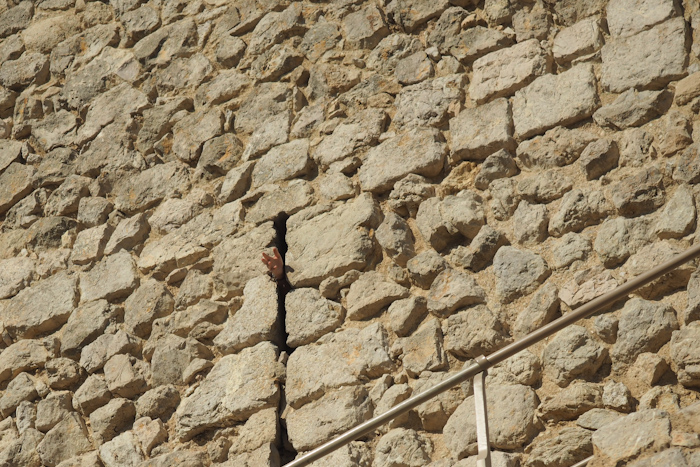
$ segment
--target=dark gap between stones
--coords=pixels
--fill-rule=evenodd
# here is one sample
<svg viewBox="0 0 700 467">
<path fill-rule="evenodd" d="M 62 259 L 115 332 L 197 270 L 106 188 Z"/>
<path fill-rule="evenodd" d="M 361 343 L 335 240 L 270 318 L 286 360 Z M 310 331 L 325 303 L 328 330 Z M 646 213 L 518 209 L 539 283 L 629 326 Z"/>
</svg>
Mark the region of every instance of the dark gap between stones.
<svg viewBox="0 0 700 467">
<path fill-rule="evenodd" d="M 278 315 L 280 334 L 280 353 L 284 352 L 288 355 L 294 350 L 287 346 L 287 341 L 288 335 L 286 331 L 285 321 L 286 317 L 285 298 L 291 287 L 286 283 L 281 283 L 277 282 L 278 308 Z M 279 251 L 284 263 L 286 264 L 285 260 L 288 247 L 286 240 L 286 223 L 289 215 L 285 213 L 280 213 L 274 218 L 273 223 L 276 234 L 275 245 Z M 297 452 L 289 441 L 285 422 L 280 418 L 280 425 L 281 445 L 279 450 L 280 460 L 282 465 L 292 461 L 297 456 Z M 283 383 L 282 388 L 282 400 L 278 413 L 281 415 L 283 409 L 285 396 L 285 386 Z M 286 364 L 286 357 L 281 360 Z"/>
</svg>

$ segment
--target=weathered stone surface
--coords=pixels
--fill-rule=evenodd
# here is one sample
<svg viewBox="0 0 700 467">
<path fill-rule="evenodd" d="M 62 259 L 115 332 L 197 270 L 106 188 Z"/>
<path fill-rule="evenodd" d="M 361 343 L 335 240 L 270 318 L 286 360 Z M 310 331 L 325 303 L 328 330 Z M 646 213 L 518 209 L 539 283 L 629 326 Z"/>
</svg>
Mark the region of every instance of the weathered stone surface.
<svg viewBox="0 0 700 467">
<path fill-rule="evenodd" d="M 320 20 L 310 27 L 304 35 L 302 41 L 298 47 L 306 56 L 310 61 L 314 62 L 320 58 L 327 50 L 332 50 L 342 37 L 338 28 L 334 23 L 327 21 Z"/>
<path fill-rule="evenodd" d="M 676 190 L 672 197 L 662 209 L 656 222 L 655 231 L 659 238 L 678 238 L 687 235 L 690 231 L 696 219 L 696 211 L 694 197 L 689 187 L 681 184 Z"/>
<path fill-rule="evenodd" d="M 343 23 L 344 37 L 350 47 L 356 48 L 373 49 L 379 42 L 379 41 L 389 34 L 389 30 L 385 22 L 383 13 L 376 6 L 372 5 L 348 15 L 344 18 Z"/>
<path fill-rule="evenodd" d="M 336 435 L 372 417 L 372 404 L 365 389 L 361 386 L 353 386 L 339 389 L 328 393 L 320 399 L 310 403 L 288 414 L 286 419 L 289 438 L 294 448 L 300 451 L 312 449 Z"/>
<path fill-rule="evenodd" d="M 363 190 L 380 193 L 392 189 L 393 183 L 410 173 L 417 173 L 422 175 L 433 176 L 441 170 L 443 163 L 446 147 L 438 131 L 429 129 L 414 129 L 402 135 L 391 138 L 370 151 L 364 163 L 359 171 L 360 182 Z"/>
<path fill-rule="evenodd" d="M 508 246 L 504 246 L 497 251 L 493 261 L 496 278 L 496 293 L 502 301 L 507 303 L 520 296 L 534 291 L 550 274 L 549 266 L 541 257 L 531 252 Z"/>
<path fill-rule="evenodd" d="M 512 156 L 506 150 L 500 150 L 487 157 L 481 165 L 481 169 L 474 180 L 474 185 L 479 189 L 483 190 L 487 189 L 491 181 L 502 178 L 510 177 L 518 174 L 518 169 Z"/>
<path fill-rule="evenodd" d="M 61 339 L 61 355 L 73 358 L 78 358 L 83 347 L 91 342 L 104 331 L 108 324 L 115 321 L 118 310 L 112 306 L 105 300 L 98 300 L 85 303 L 74 310 L 71 314 L 62 330 Z"/>
<path fill-rule="evenodd" d="M 43 464 L 50 467 L 54 467 L 66 460 L 94 449 L 91 442 L 89 441 L 87 428 L 79 415 L 75 413 L 71 413 L 49 431 L 36 448 Z"/>
<path fill-rule="evenodd" d="M 124 306 L 124 322 L 130 332 L 139 337 L 146 338 L 150 333 L 153 320 L 166 316 L 172 312 L 174 308 L 174 301 L 172 296 L 168 289 L 160 282 L 153 279 L 149 279 L 141 284 L 126 300 Z"/>
<path fill-rule="evenodd" d="M 389 307 L 387 311 L 390 319 L 390 327 L 398 336 L 403 337 L 409 334 L 422 320 L 427 314 L 427 301 L 424 297 L 418 296 L 413 296 L 406 299 L 398 300 L 394 301 Z"/>
<path fill-rule="evenodd" d="M 536 79 L 526 87 L 516 92 L 513 102 L 513 117 L 515 138 L 523 139 L 546 131 L 559 125 L 568 125 L 589 117 L 599 106 L 595 77 L 591 65 L 577 65 L 571 69 L 558 75 L 545 75 Z"/>
<path fill-rule="evenodd" d="M 436 250 L 440 251 L 460 237 L 473 238 L 477 235 L 485 221 L 485 216 L 481 196 L 470 190 L 463 190 L 456 194 L 445 197 L 442 201 L 437 198 L 432 198 L 421 203 L 416 218 L 416 223 L 422 235 Z"/>
<path fill-rule="evenodd" d="M 361 330 L 349 329 L 321 337 L 315 344 L 299 347 L 290 355 L 287 367 L 286 400 L 293 407 L 299 408 L 303 404 L 318 398 L 331 389 L 346 385 L 358 385 L 362 376 L 378 376 L 389 370 L 392 366 L 388 345 L 386 331 L 380 324 L 373 324 Z M 325 368 L 329 371 L 317 372 L 317 368 Z"/>
<path fill-rule="evenodd" d="M 659 450 L 669 446 L 671 439 L 670 434 L 671 426 L 668 412 L 661 410 L 644 410 L 619 419 L 601 428 L 593 434 L 592 441 L 598 458 L 607 462 L 615 463 L 629 459 L 638 455 L 644 450 Z"/>
<path fill-rule="evenodd" d="M 585 378 L 596 373 L 607 356 L 607 350 L 595 341 L 582 326 L 572 325 L 557 333 L 553 340 L 546 346 L 543 355 L 545 374 L 560 386 L 564 387 L 576 378 Z"/>
<path fill-rule="evenodd" d="M 178 58 L 174 60 L 163 70 L 157 76 L 156 82 L 159 93 L 180 92 L 191 90 L 198 87 L 208 78 L 209 78 L 214 70 L 212 64 L 206 56 L 201 53 L 196 53 L 186 58 Z"/>
<path fill-rule="evenodd" d="M 522 227 L 515 230 L 514 234 L 516 242 L 526 245 L 536 245 L 543 241 L 547 235 L 547 229 L 549 218 L 549 214 L 546 206 L 542 204 L 531 204 L 524 200 L 518 204 L 518 207 L 513 214 L 513 220 L 515 224 Z"/>
<path fill-rule="evenodd" d="M 628 301 L 625 305 L 620 316 L 618 338 L 611 351 L 612 362 L 627 363 L 632 363 L 642 352 L 655 352 L 671 339 L 673 331 L 678 329 L 678 321 L 673 307 L 662 302 L 652 302 L 637 298 Z"/>
<path fill-rule="evenodd" d="M 190 187 L 188 172 L 184 165 L 174 162 L 157 165 L 134 176 L 121 179 L 114 190 L 116 208 L 130 215 L 134 214 L 153 206 L 166 197 L 174 197 L 185 192 Z"/>
<path fill-rule="evenodd" d="M 120 252 L 106 258 L 100 262 L 89 272 L 81 274 L 80 288 L 81 292 L 81 301 L 85 302 L 94 300 L 105 299 L 109 301 L 128 296 L 138 285 L 138 279 L 136 271 L 136 266 L 133 259 L 129 253 L 125 252 Z"/>
<path fill-rule="evenodd" d="M 516 153 L 520 168 L 537 169 L 546 169 L 563 166 L 573 163 L 577 159 L 588 144 L 596 139 L 594 135 L 582 130 L 570 130 L 563 127 L 558 127 L 548 131 L 544 134 L 523 142 L 519 144 Z"/>
<path fill-rule="evenodd" d="M 531 39 L 501 50 L 493 52 L 475 61 L 473 65 L 473 75 L 469 89 L 470 97 L 478 103 L 483 103 L 495 97 L 507 96 L 522 88 L 531 82 L 537 77 L 549 72 L 551 67 L 551 62 L 547 54 L 536 39 Z"/>
<path fill-rule="evenodd" d="M 272 12 L 265 15 L 255 27 L 253 38 L 247 48 L 247 54 L 253 54 L 258 55 L 271 47 L 275 44 L 280 42 L 285 38 L 305 32 L 301 6 L 297 4 L 293 4 L 282 12 Z"/>
<path fill-rule="evenodd" d="M 430 460 L 430 455 L 432 452 L 432 445 L 429 440 L 414 430 L 402 428 L 395 428 L 382 436 L 377 445 L 376 452 L 373 464 L 379 467 L 386 467 L 398 465 L 403 465 L 407 467 L 416 467 L 426 465 Z"/>
<path fill-rule="evenodd" d="M 35 172 L 35 168 L 16 162 L 12 162 L 0 175 L 0 214 L 3 214 L 32 191 L 33 186 L 32 179 Z"/>
<path fill-rule="evenodd" d="M 674 18 L 657 25 L 650 29 L 628 37 L 620 37 L 608 43 L 601 49 L 603 66 L 601 80 L 603 87 L 612 92 L 621 92 L 632 87 L 641 88 L 647 87 L 658 88 L 673 80 L 681 78 L 686 74 L 685 65 L 687 58 L 687 53 L 685 47 L 685 21 L 681 18 Z"/>
<path fill-rule="evenodd" d="M 489 411 L 489 427 L 491 442 L 494 447 L 500 449 L 516 449 L 529 441 L 538 432 L 534 419 L 535 410 L 539 401 L 535 392 L 531 388 L 521 385 L 500 385 L 493 387 L 489 387 L 486 394 Z M 455 457 L 459 459 L 477 453 L 476 426 L 474 411 L 474 395 L 466 398 L 452 415 L 446 424 L 443 432 L 447 446 Z"/>
<path fill-rule="evenodd" d="M 103 444 L 99 447 L 100 457 L 106 467 L 119 467 L 125 465 L 138 465 L 145 460 L 145 456 L 142 450 L 137 436 L 130 430 L 121 434 L 110 441 Z"/>
<path fill-rule="evenodd" d="M 140 361 L 129 355 L 123 354 L 117 354 L 108 359 L 104 365 L 104 371 L 105 377 L 109 390 L 114 394 L 122 397 L 131 398 L 146 391 L 149 387 L 146 379 L 147 377 L 146 372 L 147 366 L 144 362 Z"/>
<path fill-rule="evenodd" d="M 517 317 L 512 327 L 512 331 L 514 336 L 518 337 L 526 335 L 553 320 L 559 310 L 560 304 L 557 286 L 548 282 L 543 285 L 533 296 L 528 305 Z"/>
<path fill-rule="evenodd" d="M 282 213 L 289 215 L 293 215 L 309 205 L 313 202 L 313 188 L 311 184 L 305 180 L 301 179 L 297 179 L 289 182 L 284 186 L 279 187 L 271 184 L 264 185 L 256 195 L 263 193 L 246 214 L 246 220 L 255 224 L 259 224 L 268 221 L 273 220 Z"/>
<path fill-rule="evenodd" d="M 452 137 L 451 149 L 453 158 L 472 160 L 482 160 L 499 150 L 503 149 L 511 151 L 515 149 L 515 142 L 513 138 L 513 128 L 511 108 L 510 102 L 506 99 L 497 99 L 492 102 L 474 109 L 464 109 L 454 118 L 450 120 L 450 129 Z"/>
<path fill-rule="evenodd" d="M 700 339 L 700 326 L 698 322 L 694 322 L 680 330 L 673 332 L 671 342 L 671 358 L 676 370 L 678 377 L 678 381 L 686 387 L 696 387 L 700 386 L 700 355 L 697 344 Z"/>
<path fill-rule="evenodd" d="M 576 273 L 573 279 L 565 284 L 561 289 L 559 295 L 561 301 L 571 308 L 574 309 L 600 296 L 613 290 L 619 285 L 618 280 L 614 278 L 610 271 L 601 271 L 596 268 L 591 268 Z"/>
<path fill-rule="evenodd" d="M 371 271 L 364 274 L 355 282 L 350 287 L 349 293 L 346 298 L 348 305 L 348 309 L 347 313 L 348 319 L 357 320 L 368 318 L 375 315 L 384 307 L 396 300 L 407 297 L 409 293 L 407 289 L 387 279 L 381 274 L 377 272 Z"/>
<path fill-rule="evenodd" d="M 29 285 L 34 275 L 35 267 L 35 263 L 32 259 L 25 257 L 15 257 L 0 261 L 0 299 L 6 299 L 14 296 Z"/>
<path fill-rule="evenodd" d="M 31 287 L 26 288 L 8 301 L 3 310 L 3 320 L 5 328 L 10 334 L 19 338 L 30 338 L 43 333 L 54 331 L 65 323 L 77 302 L 77 288 L 76 277 L 63 273 L 59 273 L 50 278 L 36 283 Z"/>
<path fill-rule="evenodd" d="M 620 130 L 632 127 L 640 126 L 659 116 L 670 103 L 670 94 L 665 91 L 638 91 L 635 89 L 629 89 L 617 97 L 613 102 L 600 108 L 593 114 L 593 118 L 598 125 L 616 130 Z"/>
<path fill-rule="evenodd" d="M 674 94 L 675 103 L 680 106 L 684 105 L 692 101 L 700 95 L 700 72 L 695 72 L 677 82 Z"/>
<path fill-rule="evenodd" d="M 592 430 L 597 430 L 606 425 L 615 421 L 624 416 L 624 414 L 609 409 L 595 408 L 583 414 L 577 420 L 577 425 Z"/>
<path fill-rule="evenodd" d="M 83 265 L 92 263 L 101 259 L 103 255 L 104 249 L 114 228 L 108 224 L 104 224 L 99 226 L 93 227 L 79 232 L 76 238 L 71 255 L 71 261 L 75 264 Z"/>
<path fill-rule="evenodd" d="M 37 340 L 23 339 L 5 348 L 0 355 L 0 381 L 3 382 L 13 378 L 22 372 L 35 370 L 43 367 L 47 361 L 54 357 L 54 350 L 51 346 L 50 341 L 41 341 Z"/>
<path fill-rule="evenodd" d="M 581 461 L 593 454 L 593 448 L 591 440 L 591 431 L 575 427 L 565 427 L 558 432 L 554 437 L 548 438 L 536 438 L 532 445 L 532 450 L 529 454 L 528 460 L 525 464 L 526 467 L 561 467 Z"/>
<path fill-rule="evenodd" d="M 447 327 L 445 335 L 445 349 L 449 352 L 460 357 L 474 358 L 480 355 L 486 355 L 506 344 L 508 340 L 501 324 L 491 310 L 484 305 L 478 305 L 453 315 L 447 319 Z"/>
<path fill-rule="evenodd" d="M 242 308 L 236 312 L 234 316 L 228 319 L 223 329 L 214 341 L 219 351 L 225 354 L 237 352 L 243 348 L 250 347 L 264 341 L 279 341 L 281 331 L 277 311 L 277 296 L 276 283 L 268 277 L 263 275 L 250 280 L 246 284 L 243 292 L 244 300 Z"/>
<path fill-rule="evenodd" d="M 135 410 L 133 402 L 122 398 L 114 398 L 105 405 L 93 411 L 90 415 L 90 421 L 92 430 L 97 442 L 101 444 L 111 440 L 134 422 Z"/>
<path fill-rule="evenodd" d="M 231 295 L 241 295 L 247 281 L 263 273 L 265 269 L 259 259 L 260 251 L 273 245 L 276 234 L 271 223 L 265 223 L 239 237 L 228 237 L 213 249 L 214 264 L 213 269 L 215 283 L 219 283 L 225 286 Z M 290 262 L 289 254 L 286 260 Z M 288 237 L 287 241 L 291 244 Z"/>
<path fill-rule="evenodd" d="M 629 219 L 621 217 L 617 217 L 605 221 L 601 226 L 593 246 L 596 252 L 606 267 L 612 267 L 622 262 L 644 245 L 651 241 L 649 220 L 642 218 L 635 218 Z"/>
<path fill-rule="evenodd" d="M 190 164 L 198 161 L 201 154 L 203 144 L 207 141 L 220 135 L 223 131 L 224 115 L 218 110 L 207 110 L 197 111 L 184 117 L 175 124 L 173 128 L 173 135 L 172 150 L 179 159 Z"/>
<path fill-rule="evenodd" d="M 17 5 L 3 11 L 2 16 L 0 16 L 0 37 L 4 38 L 22 30 L 28 26 L 32 18 L 34 11 L 34 6 L 32 1 L 23 1 Z"/>
<path fill-rule="evenodd" d="M 412 334 L 408 337 L 403 338 L 399 341 L 403 354 L 402 361 L 403 367 L 408 374 L 415 377 L 426 371 L 437 371 L 443 369 L 447 366 L 447 357 L 443 348 L 443 336 L 438 319 L 431 319 L 423 324 Z"/>
<path fill-rule="evenodd" d="M 602 398 L 602 388 L 595 384 L 581 381 L 576 381 L 560 392 L 544 399 L 538 408 L 538 415 L 541 419 L 556 421 L 576 419 L 580 415 L 592 409 L 603 407 Z"/>
<path fill-rule="evenodd" d="M 464 75 L 458 74 L 453 74 L 402 88 L 397 97 L 395 103 L 397 113 L 392 123 L 397 129 L 402 130 L 425 126 L 432 127 L 439 127 L 446 123 L 449 118 L 455 114 L 463 94 L 462 90 L 466 83 Z"/>
<path fill-rule="evenodd" d="M 218 361 L 197 389 L 182 401 L 176 412 L 177 416 L 176 432 L 179 439 L 188 439 L 195 435 L 212 427 L 229 425 L 246 419 L 255 412 L 267 408 L 277 406 L 280 393 L 276 380 L 278 371 L 276 366 L 277 354 L 276 348 L 271 343 L 263 342 L 257 345 L 243 350 L 239 354 L 225 356 Z"/>
<path fill-rule="evenodd" d="M 303 211 L 287 221 L 287 234 L 286 238 L 289 248 L 286 258 L 289 281 L 296 287 L 315 286 L 328 276 L 339 276 L 352 269 L 363 269 L 371 259 L 375 250 L 374 243 L 368 234 L 369 228 L 376 228 L 379 223 L 378 205 L 367 195 L 363 195 L 330 211 L 320 212 L 314 216 L 314 210 Z"/>
<path fill-rule="evenodd" d="M 123 83 L 102 94 L 92 102 L 88 109 L 84 124 L 80 128 L 77 135 L 79 141 L 85 141 L 94 138 L 100 131 L 104 127 L 126 114 L 136 114 L 140 113 L 150 105 L 147 96 L 127 83 Z"/>
<path fill-rule="evenodd" d="M 36 140 L 45 150 L 49 151 L 57 147 L 68 146 L 74 142 L 76 135 L 77 120 L 75 116 L 68 111 L 62 109 L 54 113 L 47 116 L 41 121 L 32 124 L 32 135 Z"/>
<path fill-rule="evenodd" d="M 121 249 L 130 250 L 142 242 L 151 230 L 144 214 L 138 214 L 129 218 L 123 219 L 116 227 L 110 237 L 104 250 L 104 253 L 109 255 L 115 253 Z"/>
<path fill-rule="evenodd" d="M 474 279 L 466 274 L 453 269 L 444 269 L 435 279 L 431 285 L 427 298 L 428 310 L 433 314 L 440 317 L 446 317 L 458 309 L 478 303 L 484 303 L 486 298 L 485 292 L 477 283 Z"/>
<path fill-rule="evenodd" d="M 607 8 L 607 18 L 611 36 L 616 37 L 625 37 L 635 34 L 664 21 L 676 15 L 676 8 L 673 2 L 669 0 L 664 0 L 656 2 L 641 0 L 615 0 L 610 2 Z"/>
<path fill-rule="evenodd" d="M 454 37 L 448 38 L 445 42 L 444 48 L 453 56 L 463 63 L 467 64 L 484 55 L 495 50 L 511 45 L 514 41 L 501 31 L 495 30 L 478 25 L 466 29 Z"/>
<path fill-rule="evenodd" d="M 587 188 L 582 189 L 575 189 L 565 194 L 561 202 L 557 211 L 551 216 L 549 224 L 549 232 L 551 236 L 559 237 L 569 232 L 577 232 L 587 226 L 596 224 L 610 212 L 611 207 L 604 194 L 600 191 Z"/>
<path fill-rule="evenodd" d="M 625 265 L 623 271 L 624 277 L 631 277 L 638 276 L 658 265 L 670 260 L 677 255 L 684 251 L 683 248 L 666 240 L 663 240 L 643 247 L 638 252 L 631 256 Z M 640 296 L 650 299 L 673 291 L 686 286 L 693 271 L 692 268 L 685 264 L 645 286 L 638 289 L 637 292 Z"/>
<path fill-rule="evenodd" d="M 252 172 L 251 188 L 255 188 L 268 183 L 273 183 L 302 176 L 308 173 L 310 169 L 310 160 L 308 156 L 309 144 L 308 140 L 300 139 L 276 147 L 267 152 L 256 164 Z"/>
<path fill-rule="evenodd" d="M 185 339 L 175 335 L 165 335 L 158 340 L 155 350 L 151 358 L 151 366 L 152 382 L 155 386 L 167 384 L 174 384 L 181 385 L 185 383 L 185 372 L 191 362 L 198 358 L 202 358 L 207 359 L 213 356 L 210 350 L 195 339 L 189 338 Z"/>
<path fill-rule="evenodd" d="M 571 265 L 574 261 L 583 260 L 589 255 L 592 249 L 590 240 L 585 236 L 572 233 L 567 233 L 555 242 L 552 252 L 553 254 L 552 267 L 556 269 L 562 268 Z"/>
<path fill-rule="evenodd" d="M 155 419 L 160 418 L 166 420 L 177 407 L 180 402 L 180 395 L 177 389 L 172 385 L 164 385 L 152 389 L 140 396 L 135 405 L 137 418 L 148 417 Z"/>
<path fill-rule="evenodd" d="M 408 85 L 416 84 L 433 76 L 434 72 L 434 68 L 430 59 L 423 51 L 419 51 L 399 61 L 396 67 L 395 72 L 397 79 L 401 84 Z"/>
<path fill-rule="evenodd" d="M 111 397 L 103 375 L 94 374 L 89 376 L 76 392 L 73 397 L 75 408 L 81 411 L 84 416 L 88 416 L 97 409 L 110 401 Z"/>
<path fill-rule="evenodd" d="M 338 327 L 344 318 L 344 309 L 340 304 L 322 297 L 316 289 L 309 288 L 295 289 L 287 294 L 285 301 L 285 330 L 287 334 L 287 344 L 291 347 L 297 347 L 308 344 Z"/>
<path fill-rule="evenodd" d="M 605 139 L 600 139 L 589 144 L 580 156 L 580 163 L 586 175 L 587 180 L 591 180 L 596 179 L 616 167 L 619 159 L 619 153 L 617 145 L 614 141 L 610 141 Z"/>
<path fill-rule="evenodd" d="M 0 83 L 5 87 L 12 90 L 19 91 L 32 84 L 41 85 L 47 81 L 49 76 L 49 62 L 48 57 L 40 53 L 31 53 L 27 52 L 17 59 L 3 62 L 0 66 Z"/>
<path fill-rule="evenodd" d="M 567 63 L 579 57 L 591 54 L 597 51 L 603 46 L 604 42 L 599 20 L 595 18 L 589 18 L 578 22 L 571 26 L 564 28 L 555 36 L 552 50 L 555 60 L 560 63 Z"/>
</svg>

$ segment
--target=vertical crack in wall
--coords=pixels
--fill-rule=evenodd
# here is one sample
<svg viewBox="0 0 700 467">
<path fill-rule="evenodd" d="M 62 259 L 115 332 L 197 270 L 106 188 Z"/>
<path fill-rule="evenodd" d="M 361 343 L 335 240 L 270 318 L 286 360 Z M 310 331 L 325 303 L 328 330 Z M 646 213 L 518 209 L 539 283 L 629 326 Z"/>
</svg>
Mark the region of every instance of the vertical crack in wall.
<svg viewBox="0 0 700 467">
<path fill-rule="evenodd" d="M 289 355 L 293 350 L 287 344 L 288 335 L 285 324 L 286 318 L 285 298 L 290 288 L 287 283 L 283 284 L 278 282 L 277 286 L 278 302 L 278 315 L 280 334 L 280 351 Z M 280 420 L 279 418 L 281 441 L 280 451 L 279 451 L 281 463 L 283 465 L 295 459 L 297 452 L 289 441 L 285 422 L 280 418 L 285 405 L 285 385 L 281 384 L 282 396 L 279 411 Z M 286 223 L 289 216 L 285 213 L 279 213 L 274 220 L 274 228 L 276 232 L 276 238 L 275 245 L 279 251 L 284 263 L 286 264 L 286 255 L 288 248 L 286 240 Z M 286 364 L 286 358 L 280 359 Z"/>
</svg>

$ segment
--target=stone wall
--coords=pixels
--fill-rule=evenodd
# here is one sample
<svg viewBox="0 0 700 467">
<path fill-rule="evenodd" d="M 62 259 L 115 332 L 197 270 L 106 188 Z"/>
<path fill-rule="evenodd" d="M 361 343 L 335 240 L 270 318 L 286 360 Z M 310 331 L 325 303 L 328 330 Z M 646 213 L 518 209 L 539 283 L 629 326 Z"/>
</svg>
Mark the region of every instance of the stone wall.
<svg viewBox="0 0 700 467">
<path fill-rule="evenodd" d="M 696 204 L 700 195 L 700 7 L 695 0 L 362 0 L 310 1 L 268 0 L 1 0 L 0 17 L 0 466 L 277 466 L 446 378 L 477 356 L 490 353 L 689 247 L 697 238 Z M 594 465 L 700 465 L 700 274 L 689 264 L 608 310 L 569 328 L 489 371 L 487 390 L 495 466 L 567 467 L 595 453 Z M 314 465 L 463 467 L 475 465 L 476 441 L 471 388 L 465 383 Z M 280 312 L 276 290 L 259 258 L 274 245 L 285 246 L 288 277 L 294 287 Z M 282 211 L 290 215 L 285 230 L 274 222 Z"/>
</svg>

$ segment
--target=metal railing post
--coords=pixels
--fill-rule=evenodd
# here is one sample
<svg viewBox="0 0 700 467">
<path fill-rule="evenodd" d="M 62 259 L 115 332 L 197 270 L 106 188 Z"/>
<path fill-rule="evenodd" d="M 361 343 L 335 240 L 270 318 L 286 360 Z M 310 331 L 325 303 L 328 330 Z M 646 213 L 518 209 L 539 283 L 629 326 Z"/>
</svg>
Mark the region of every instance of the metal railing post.
<svg viewBox="0 0 700 467">
<path fill-rule="evenodd" d="M 560 330 L 611 305 L 635 290 L 647 284 L 700 255 L 700 244 L 698 244 L 677 255 L 677 256 L 637 277 L 633 278 L 609 292 L 591 301 L 575 310 L 536 330 L 524 337 L 502 348 L 470 365 L 433 387 L 398 404 L 387 411 L 351 429 L 285 465 L 284 467 L 302 467 L 371 432 L 385 423 L 411 410 L 419 405 L 461 383 L 546 338 Z"/>
<path fill-rule="evenodd" d="M 485 378 L 488 371 L 484 370 L 476 375 L 473 379 L 474 396 L 475 406 L 475 414 L 478 452 L 477 459 L 477 467 L 491 467 L 490 444 L 489 439 L 488 416 L 486 395 L 485 386 Z M 476 358 L 476 362 L 485 362 L 483 355 Z"/>
</svg>

